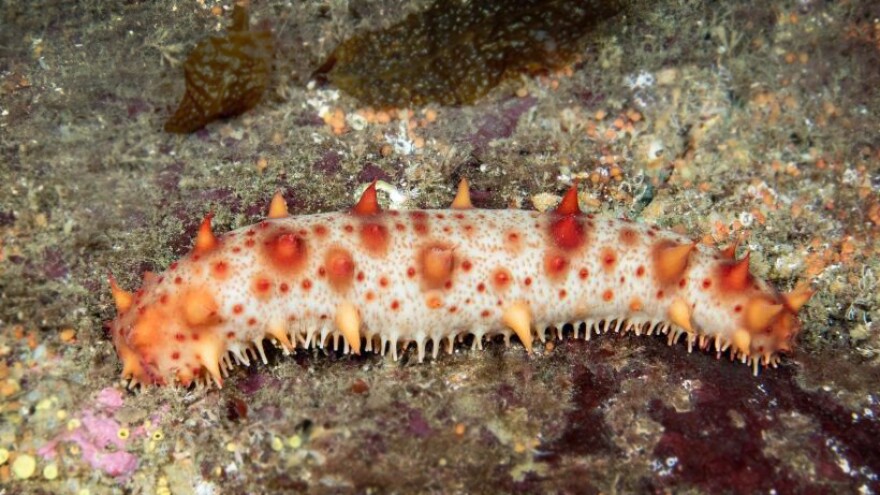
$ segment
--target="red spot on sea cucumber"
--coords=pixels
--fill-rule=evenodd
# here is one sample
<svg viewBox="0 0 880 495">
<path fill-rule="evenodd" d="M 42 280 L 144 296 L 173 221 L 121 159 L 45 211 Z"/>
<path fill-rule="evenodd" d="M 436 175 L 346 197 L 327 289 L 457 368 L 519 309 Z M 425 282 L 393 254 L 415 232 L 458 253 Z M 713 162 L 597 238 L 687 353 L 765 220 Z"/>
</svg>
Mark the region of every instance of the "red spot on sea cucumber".
<svg viewBox="0 0 880 495">
<path fill-rule="evenodd" d="M 485 318 L 489 317 L 491 313 L 490 312 L 489 310 L 483 310 L 481 313 L 481 317 Z"/>
<path fill-rule="evenodd" d="M 178 277 L 175 277 L 174 282 L 176 284 L 181 284 L 182 282 L 182 278 L 180 276 L 176 276 Z"/>
<path fill-rule="evenodd" d="M 455 215 L 454 213 L 454 218 L 459 219 L 459 220 L 464 219 L 464 215 L 461 213 L 456 213 Z"/>
<path fill-rule="evenodd" d="M 326 270 L 324 266 L 320 266 L 318 269 L 318 276 L 322 278 L 326 275 Z"/>
<path fill-rule="evenodd" d="M 472 267 L 472 263 L 468 260 L 464 260 L 461 266 L 463 271 L 470 271 L 470 270 Z"/>
<path fill-rule="evenodd" d="M 228 273 L 228 264 L 223 261 L 217 261 L 213 266 L 213 274 L 218 278 L 224 278 Z"/>
<path fill-rule="evenodd" d="M 457 311 L 457 307 L 456 306 L 452 306 L 449 308 L 449 312 L 451 313 L 455 313 Z"/>
<path fill-rule="evenodd" d="M 367 222 L 362 225 L 360 229 L 360 239 L 367 251 L 375 255 L 380 255 L 386 252 L 389 240 L 388 232 L 385 226 L 381 224 L 372 222 Z"/>
<path fill-rule="evenodd" d="M 325 255 L 325 264 L 327 268 L 328 280 L 333 288 L 337 290 L 343 290 L 349 287 L 352 281 L 355 266 L 351 256 L 347 250 L 340 248 L 330 248 Z"/>
<path fill-rule="evenodd" d="M 228 331 L 226 335 L 227 339 L 232 340 L 235 336 L 235 332 L 231 331 L 229 333 Z"/>
<path fill-rule="evenodd" d="M 636 312 L 641 310 L 643 307 L 643 305 L 640 299 L 636 297 L 634 297 L 630 302 L 629 307 L 630 311 Z"/>
<path fill-rule="evenodd" d="M 410 266 L 407 270 L 407 275 L 409 278 L 413 278 L 415 276 L 416 272 L 415 268 L 411 267 Z"/>
<path fill-rule="evenodd" d="M 711 287 L 712 283 L 710 279 L 705 279 L 702 281 L 702 285 L 703 289 L 708 289 Z"/>
<path fill-rule="evenodd" d="M 505 233 L 505 247 L 515 252 L 521 248 L 521 236 L 519 232 L 514 230 L 510 230 Z"/>
<path fill-rule="evenodd" d="M 289 290 L 289 285 L 286 283 L 281 283 L 279 287 L 279 290 L 284 293 L 288 292 Z"/>
<path fill-rule="evenodd" d="M 363 281 L 365 278 L 364 272 L 363 271 L 359 271 L 357 274 L 356 279 L 357 277 L 357 281 Z"/>
<path fill-rule="evenodd" d="M 312 282 L 308 279 L 306 279 L 302 281 L 301 285 L 302 289 L 307 290 L 309 290 L 312 286 Z"/>
<path fill-rule="evenodd" d="M 255 241 L 252 239 L 247 239 L 245 242 L 245 246 L 251 248 L 249 247 L 253 247 L 255 245 Z"/>
<path fill-rule="evenodd" d="M 241 252 L 241 248 L 237 246 L 236 246 L 232 248 L 232 252 L 235 253 L 239 253 Z"/>
<path fill-rule="evenodd" d="M 635 244 L 638 239 L 638 234 L 634 229 L 626 227 L 620 230 L 619 238 L 621 243 L 627 246 L 631 246 Z"/>
<path fill-rule="evenodd" d="M 398 301 L 397 300 L 393 300 L 391 304 L 391 309 L 396 310 L 398 309 L 400 305 Z"/>
<path fill-rule="evenodd" d="M 323 225 L 315 225 L 313 228 L 314 233 L 318 236 L 321 237 L 325 236 L 327 233 L 327 228 Z"/>
<path fill-rule="evenodd" d="M 163 294 L 160 298 L 159 300 L 160 304 L 167 304 L 168 300 L 168 296 L 167 294 Z"/>
<path fill-rule="evenodd" d="M 558 294 L 560 299 L 564 299 L 567 295 L 567 291 L 563 289 L 561 289 Z"/>
<path fill-rule="evenodd" d="M 643 276 L 645 272 L 645 267 L 642 265 L 637 266 L 636 275 L 637 277 L 641 277 Z"/>
<path fill-rule="evenodd" d="M 365 297 L 368 302 L 371 302 L 375 299 L 375 295 L 372 291 L 368 291 L 365 296 Z"/>
<path fill-rule="evenodd" d="M 247 324 L 251 326 L 255 325 L 257 321 L 255 318 L 250 318 L 247 320 Z"/>
<path fill-rule="evenodd" d="M 271 283 L 266 279 L 262 278 L 257 278 L 254 283 L 254 287 L 255 291 L 259 294 L 265 294 L 269 291 L 271 287 Z"/>
<path fill-rule="evenodd" d="M 493 285 L 496 290 L 501 290 L 505 289 L 510 286 L 510 284 L 513 279 L 511 274 L 509 270 L 505 268 L 501 267 L 496 269 L 493 273 L 492 278 Z"/>
<path fill-rule="evenodd" d="M 531 277 L 526 277 L 524 281 L 524 283 L 526 286 L 530 286 L 532 284 L 532 280 Z"/>
<path fill-rule="evenodd" d="M 589 276 L 589 270 L 586 268 L 581 268 L 578 274 L 580 279 L 582 280 L 586 280 Z"/>
<path fill-rule="evenodd" d="M 178 360 L 180 357 L 180 353 L 176 351 L 172 353 L 171 358 L 174 360 Z"/>
<path fill-rule="evenodd" d="M 606 271 L 612 270 L 617 260 L 617 256 L 615 252 L 611 248 L 605 247 L 607 248 L 603 248 L 601 256 L 601 261 Z"/>
<path fill-rule="evenodd" d="M 436 295 L 432 295 L 426 298 L 426 305 L 431 309 L 438 309 L 443 306 L 442 299 Z"/>
<path fill-rule="evenodd" d="M 241 314 L 243 311 L 243 307 L 241 304 L 237 304 L 233 306 L 233 313 L 237 314 Z"/>
<path fill-rule="evenodd" d="M 421 211 L 412 211 L 408 213 L 413 222 L 413 228 L 415 232 L 419 235 L 426 235 L 429 231 L 427 220 L 428 222 L 428 216 L 425 212 Z"/>
<path fill-rule="evenodd" d="M 175 270 L 178 266 L 178 262 L 176 261 L 174 262 L 172 262 L 169 266 L 169 270 Z"/>
<path fill-rule="evenodd" d="M 545 255 L 544 262 L 545 273 L 552 279 L 562 279 L 567 272 L 569 265 L 568 259 L 563 255 L 556 253 L 549 253 Z"/>
<path fill-rule="evenodd" d="M 659 290 L 656 295 L 657 300 L 658 299 L 662 299 L 664 296 L 664 292 L 663 290 Z"/>
<path fill-rule="evenodd" d="M 388 286 L 389 282 L 387 278 L 387 277 L 382 276 L 379 281 L 379 285 L 384 288 Z"/>
<path fill-rule="evenodd" d="M 354 229 L 354 228 L 351 224 L 347 224 L 343 227 L 346 233 L 352 233 Z"/>
<path fill-rule="evenodd" d="M 684 278 L 683 278 L 679 281 L 678 285 L 680 288 L 684 288 L 686 286 L 687 280 Z"/>
<path fill-rule="evenodd" d="M 604 301 L 608 302 L 612 300 L 613 300 L 614 296 L 613 291 L 609 290 L 605 290 L 603 293 L 602 297 Z"/>
<path fill-rule="evenodd" d="M 734 311 L 738 313 L 742 311 L 742 307 L 741 305 L 737 305 L 734 307 Z"/>
<path fill-rule="evenodd" d="M 479 283 L 477 286 L 478 293 L 479 292 L 484 292 L 486 287 L 484 283 Z"/>
<path fill-rule="evenodd" d="M 264 247 L 264 251 L 271 263 L 275 268 L 288 273 L 294 273 L 302 269 L 307 258 L 307 245 L 304 239 L 294 234 L 286 233 L 280 233 L 267 241 Z"/>
<path fill-rule="evenodd" d="M 395 228 L 396 230 L 401 232 L 405 230 L 405 225 L 399 222 L 395 223 Z"/>
</svg>

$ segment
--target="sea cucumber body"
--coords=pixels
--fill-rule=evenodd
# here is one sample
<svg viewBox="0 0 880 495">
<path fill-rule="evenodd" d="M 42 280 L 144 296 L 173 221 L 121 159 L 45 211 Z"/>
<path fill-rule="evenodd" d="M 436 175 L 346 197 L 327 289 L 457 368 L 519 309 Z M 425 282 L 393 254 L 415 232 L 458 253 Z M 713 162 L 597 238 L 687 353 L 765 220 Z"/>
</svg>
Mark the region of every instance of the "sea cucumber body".
<svg viewBox="0 0 880 495">
<path fill-rule="evenodd" d="M 339 330 L 339 308 L 356 308 L 365 349 L 397 354 L 401 344 L 414 343 L 419 361 L 445 343 L 450 351 L 456 337 L 472 333 L 477 347 L 485 336 L 514 334 L 506 314 L 525 307 L 530 335 L 516 334 L 530 347 L 532 333 L 543 340 L 546 328 L 573 322 L 576 334 L 586 322 L 586 335 L 598 328 L 664 332 L 705 348 L 714 343 L 719 352 L 733 345 L 735 355 L 774 363 L 776 350 L 785 350 L 797 330 L 796 309 L 757 330 L 744 309 L 758 301 L 781 306 L 783 298 L 764 282 L 747 276 L 747 284 L 729 287 L 730 270 L 737 262 L 710 248 L 694 245 L 686 237 L 638 223 L 577 214 L 540 213 L 532 211 L 463 209 L 449 210 L 386 211 L 368 215 L 330 213 L 269 219 L 219 236 L 209 250 L 189 254 L 160 275 L 147 276 L 129 308 L 110 324 L 114 342 L 126 368 L 123 373 L 139 383 L 190 382 L 225 370 L 231 363 L 229 356 L 246 363 L 248 349 L 262 350 L 262 341 L 269 337 L 287 347 L 342 346 L 348 351 L 351 343 Z M 682 251 L 687 265 L 670 273 L 664 249 L 690 245 Z M 736 336 L 748 330 L 748 341 Z"/>
</svg>

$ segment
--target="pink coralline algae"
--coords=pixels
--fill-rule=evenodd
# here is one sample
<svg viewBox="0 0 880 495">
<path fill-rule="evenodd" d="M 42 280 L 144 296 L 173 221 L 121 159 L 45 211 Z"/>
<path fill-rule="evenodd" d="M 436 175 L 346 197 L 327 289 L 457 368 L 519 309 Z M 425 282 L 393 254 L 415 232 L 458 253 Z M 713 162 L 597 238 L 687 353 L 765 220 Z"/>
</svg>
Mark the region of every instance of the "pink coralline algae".
<svg viewBox="0 0 880 495">
<path fill-rule="evenodd" d="M 137 469 L 138 461 L 136 456 L 124 450 L 129 438 L 136 438 L 145 434 L 142 428 L 132 431 L 130 436 L 120 434 L 124 427 L 111 417 L 123 404 L 123 398 L 120 391 L 107 387 L 98 393 L 95 401 L 96 407 L 84 409 L 79 416 L 79 425 L 60 435 L 40 449 L 39 454 L 47 459 L 53 459 L 57 454 L 56 447 L 63 442 L 73 442 L 79 446 L 83 460 L 89 463 L 93 468 L 98 469 L 111 476 L 126 479 Z"/>
</svg>

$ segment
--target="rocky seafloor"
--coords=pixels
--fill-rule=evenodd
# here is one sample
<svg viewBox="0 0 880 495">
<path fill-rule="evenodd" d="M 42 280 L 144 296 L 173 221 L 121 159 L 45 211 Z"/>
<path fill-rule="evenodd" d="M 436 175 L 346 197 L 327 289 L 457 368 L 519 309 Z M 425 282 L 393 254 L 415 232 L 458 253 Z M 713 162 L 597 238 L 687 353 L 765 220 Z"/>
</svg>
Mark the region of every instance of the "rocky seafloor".
<svg viewBox="0 0 880 495">
<path fill-rule="evenodd" d="M 75 2 L 11 0 L 0 9 L 0 494 L 198 493 L 876 493 L 880 488 L 880 333 L 877 276 L 880 265 L 880 6 L 870 1 L 701 2 L 697 0 L 645 2 L 623 17 L 603 23 L 568 67 L 509 79 L 472 104 L 377 111 L 309 77 L 338 43 L 362 29 L 384 27 L 428 6 L 427 1 L 252 1 L 252 23 L 272 30 L 276 45 L 273 82 L 258 107 L 183 137 L 161 130 L 183 93 L 182 60 L 201 38 L 224 31 L 232 4 L 212 1 Z M 390 208 L 446 206 L 462 176 L 470 180 L 477 207 L 546 209 L 578 178 L 582 204 L 599 213 L 652 222 L 720 247 L 734 241 L 751 251 L 752 270 L 784 290 L 809 280 L 817 292 L 801 313 L 804 326 L 794 353 L 754 378 L 750 368 L 653 337 L 614 334 L 549 342 L 528 357 L 518 344 L 487 343 L 481 352 L 464 345 L 429 362 L 300 350 L 292 357 L 272 350 L 268 363 L 235 368 L 223 388 L 126 390 L 104 323 L 116 314 L 106 280 L 110 271 L 127 287 L 135 287 L 145 270 L 162 270 L 189 249 L 200 220 L 210 210 L 220 232 L 261 219 L 272 193 L 280 189 L 295 214 L 348 208 L 366 183 L 379 179 L 382 204 Z"/>
</svg>

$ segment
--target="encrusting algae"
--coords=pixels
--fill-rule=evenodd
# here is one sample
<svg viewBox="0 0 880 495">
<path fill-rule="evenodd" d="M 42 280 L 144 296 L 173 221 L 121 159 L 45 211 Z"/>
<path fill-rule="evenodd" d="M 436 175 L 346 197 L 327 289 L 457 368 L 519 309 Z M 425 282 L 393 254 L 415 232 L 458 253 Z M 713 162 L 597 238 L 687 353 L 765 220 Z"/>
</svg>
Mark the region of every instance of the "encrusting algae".
<svg viewBox="0 0 880 495">
<path fill-rule="evenodd" d="M 418 106 L 431 102 L 447 105 L 468 104 L 483 96 L 505 78 L 516 74 L 558 69 L 570 63 L 580 48 L 580 41 L 601 23 L 624 10 L 624 2 L 620 0 L 522 0 L 518 1 L 474 0 L 467 2 L 455 0 L 436 0 L 428 9 L 386 29 L 358 34 L 339 44 L 316 73 L 366 104 L 379 108 Z"/>
<path fill-rule="evenodd" d="M 165 131 L 175 133 L 188 133 L 196 131 L 215 119 L 238 115 L 256 106 L 261 99 L 270 79 L 274 46 L 272 35 L 267 31 L 249 31 L 249 15 L 245 7 L 236 4 L 232 13 L 233 22 L 226 36 L 208 38 L 197 45 L 184 64 L 186 92 L 177 110 L 164 125 Z"/>
</svg>

